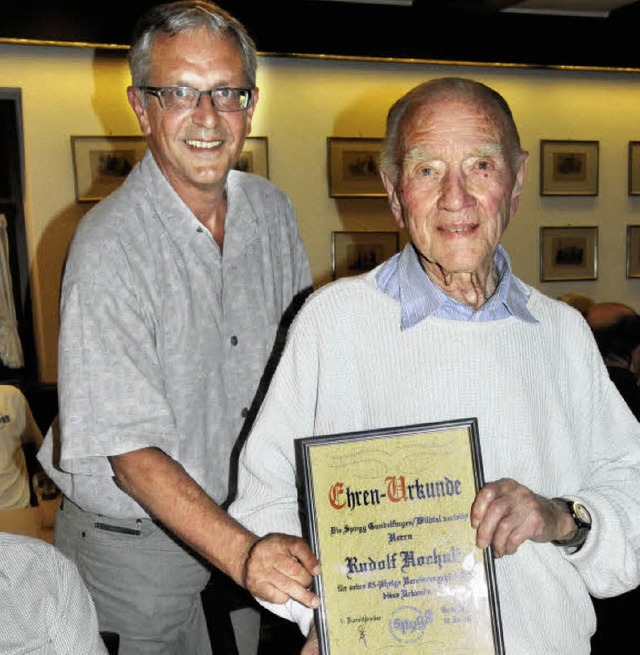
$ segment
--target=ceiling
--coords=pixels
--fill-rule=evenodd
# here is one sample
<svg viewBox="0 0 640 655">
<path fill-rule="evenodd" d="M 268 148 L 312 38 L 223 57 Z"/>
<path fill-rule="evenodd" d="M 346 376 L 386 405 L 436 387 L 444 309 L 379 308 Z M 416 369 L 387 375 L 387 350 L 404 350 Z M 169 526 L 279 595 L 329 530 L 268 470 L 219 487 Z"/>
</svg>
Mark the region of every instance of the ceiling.
<svg viewBox="0 0 640 655">
<path fill-rule="evenodd" d="M 430 0 L 226 0 L 218 2 L 246 25 L 262 54 L 366 58 L 548 67 L 614 68 L 640 72 L 640 49 L 637 36 L 640 32 L 640 0 Z M 88 3 L 84 0 L 14 0 L 4 3 L 0 25 L 0 40 L 25 39 L 30 42 L 52 42 L 66 44 L 100 44 L 115 50 L 124 50 L 138 15 L 158 1 L 150 0 L 129 0 L 123 5 L 119 3 Z"/>
<path fill-rule="evenodd" d="M 489 2 L 480 0 L 474 4 L 484 5 L 499 11 L 517 13 L 532 13 L 552 15 L 564 15 L 602 17 L 607 17 L 611 11 L 625 5 L 631 4 L 634 0 L 509 0 Z M 416 0 L 323 0 L 347 3 L 412 6 Z M 458 4 L 473 4 L 472 2 Z"/>
<path fill-rule="evenodd" d="M 565 15 L 599 17 L 604 18 L 608 17 L 610 12 L 623 6 L 632 4 L 633 0 L 518 0 L 499 3 L 503 12 L 555 15 Z"/>
</svg>

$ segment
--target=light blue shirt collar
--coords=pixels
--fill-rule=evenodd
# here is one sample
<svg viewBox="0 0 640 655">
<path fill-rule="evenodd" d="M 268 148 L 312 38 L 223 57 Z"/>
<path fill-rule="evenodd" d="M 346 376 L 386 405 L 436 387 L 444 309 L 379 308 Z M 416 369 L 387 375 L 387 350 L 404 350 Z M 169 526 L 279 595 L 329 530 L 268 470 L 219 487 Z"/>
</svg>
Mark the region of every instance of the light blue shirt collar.
<svg viewBox="0 0 640 655">
<path fill-rule="evenodd" d="M 411 243 L 408 243 L 405 248 L 382 265 L 376 275 L 378 288 L 401 303 L 401 326 L 403 330 L 414 326 L 429 316 L 434 316 L 451 320 L 472 321 L 481 322 L 504 319 L 513 316 L 527 322 L 538 323 L 527 307 L 529 292 L 512 273 L 510 259 L 505 249 L 499 245 L 494 255 L 494 264 L 498 274 L 499 282 L 497 288 L 487 302 L 478 311 L 451 298 L 433 283 L 426 274 Z"/>
</svg>

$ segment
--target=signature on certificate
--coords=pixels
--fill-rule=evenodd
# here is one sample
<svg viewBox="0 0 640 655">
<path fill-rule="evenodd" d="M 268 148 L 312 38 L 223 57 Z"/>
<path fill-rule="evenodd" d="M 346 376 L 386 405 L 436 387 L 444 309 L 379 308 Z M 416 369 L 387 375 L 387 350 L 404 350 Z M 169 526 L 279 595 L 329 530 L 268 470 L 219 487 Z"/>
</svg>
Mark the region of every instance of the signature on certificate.
<svg viewBox="0 0 640 655">
<path fill-rule="evenodd" d="M 364 625 L 360 625 L 359 628 L 359 641 L 363 644 L 366 649 L 367 645 L 367 644 Z"/>
</svg>

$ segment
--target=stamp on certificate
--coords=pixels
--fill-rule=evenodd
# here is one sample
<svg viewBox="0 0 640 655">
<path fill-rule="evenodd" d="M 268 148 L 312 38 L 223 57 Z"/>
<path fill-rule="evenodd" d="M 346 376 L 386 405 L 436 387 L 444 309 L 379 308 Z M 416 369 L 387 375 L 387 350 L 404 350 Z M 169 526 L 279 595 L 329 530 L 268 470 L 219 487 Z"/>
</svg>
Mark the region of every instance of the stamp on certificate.
<svg viewBox="0 0 640 655">
<path fill-rule="evenodd" d="M 391 615 L 388 622 L 389 631 L 391 635 L 397 642 L 404 643 L 415 643 L 422 638 L 426 628 L 433 623 L 434 616 L 432 609 L 420 610 L 416 607 L 408 606 L 403 606 L 396 609 Z"/>
</svg>

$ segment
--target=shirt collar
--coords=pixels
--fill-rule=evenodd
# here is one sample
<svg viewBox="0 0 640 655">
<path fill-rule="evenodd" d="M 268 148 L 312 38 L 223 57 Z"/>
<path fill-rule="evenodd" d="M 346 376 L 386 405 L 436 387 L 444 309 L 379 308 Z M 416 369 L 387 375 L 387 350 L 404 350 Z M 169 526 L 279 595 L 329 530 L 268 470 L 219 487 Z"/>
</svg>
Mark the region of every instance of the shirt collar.
<svg viewBox="0 0 640 655">
<path fill-rule="evenodd" d="M 141 182 L 154 206 L 157 217 L 161 220 L 174 242 L 184 249 L 191 248 L 191 243 L 200 242 L 205 238 L 213 245 L 213 237 L 197 218 L 171 185 L 158 166 L 149 149 L 140 163 Z M 225 258 L 230 259 L 233 253 L 241 252 L 257 237 L 257 219 L 253 204 L 247 197 L 244 188 L 250 178 L 245 174 L 231 169 L 225 183 L 225 192 L 227 199 L 227 209 L 225 217 Z"/>
<path fill-rule="evenodd" d="M 494 263 L 499 279 L 498 286 L 488 301 L 477 311 L 451 298 L 433 283 L 426 274 L 420 263 L 416 251 L 409 242 L 402 252 L 392 258 L 381 267 L 376 277 L 380 289 L 400 302 L 401 308 L 401 326 L 403 330 L 414 326 L 429 316 L 435 316 L 452 320 L 474 321 L 479 322 L 502 319 L 512 316 L 527 322 L 538 323 L 527 308 L 529 292 L 512 273 L 510 259 L 505 249 L 499 245 L 494 255 Z"/>
</svg>

